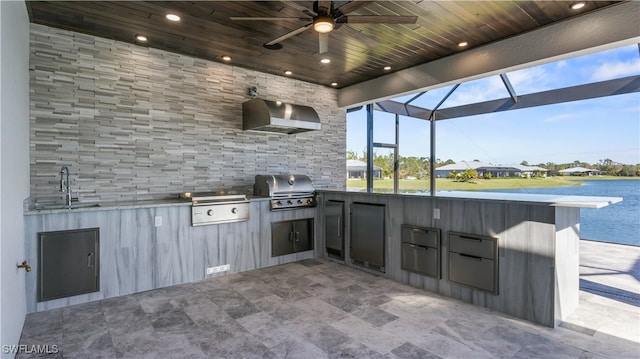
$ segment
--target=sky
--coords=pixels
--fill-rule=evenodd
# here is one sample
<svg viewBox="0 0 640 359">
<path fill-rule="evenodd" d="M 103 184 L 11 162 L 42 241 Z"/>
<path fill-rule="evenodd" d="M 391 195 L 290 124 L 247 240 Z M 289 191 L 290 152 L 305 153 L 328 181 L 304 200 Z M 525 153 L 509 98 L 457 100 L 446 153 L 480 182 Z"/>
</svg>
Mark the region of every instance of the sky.
<svg viewBox="0 0 640 359">
<path fill-rule="evenodd" d="M 443 160 L 451 159 L 457 162 L 464 160 L 478 160 L 495 164 L 514 164 L 526 161 L 530 164 L 553 162 L 558 164 L 579 161 L 594 164 L 606 159 L 625 164 L 640 164 L 640 92 L 588 100 L 452 119 L 436 122 L 436 158 Z M 515 92 L 520 95 L 640 74 L 640 52 L 637 44 L 572 58 L 507 73 Z M 440 108 L 444 108 L 508 97 L 508 93 L 498 75 L 461 84 Z M 429 157 L 429 123 L 425 121 L 401 116 L 400 126 L 399 155 L 404 156 Z M 355 151 L 360 157 L 366 147 L 366 115 L 364 110 L 347 115 L 347 151 Z M 395 143 L 394 126 L 395 115 L 377 112 L 374 116 L 374 142 Z M 432 109 L 450 90 L 452 86 L 431 90 L 411 104 Z M 378 148 L 374 150 L 378 154 L 386 154 L 392 150 Z M 409 95 L 394 99 L 403 102 L 414 96 Z"/>
</svg>

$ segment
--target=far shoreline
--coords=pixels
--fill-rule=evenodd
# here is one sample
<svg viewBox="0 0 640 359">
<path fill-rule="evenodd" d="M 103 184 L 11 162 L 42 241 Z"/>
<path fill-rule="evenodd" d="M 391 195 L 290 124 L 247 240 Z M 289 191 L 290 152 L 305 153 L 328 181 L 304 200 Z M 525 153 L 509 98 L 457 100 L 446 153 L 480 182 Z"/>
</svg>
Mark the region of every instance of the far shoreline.
<svg viewBox="0 0 640 359">
<path fill-rule="evenodd" d="M 581 186 L 585 181 L 600 180 L 640 180 L 639 176 L 631 177 L 609 176 L 553 176 L 555 177 L 537 178 L 526 178 L 516 177 L 484 179 L 478 179 L 467 182 L 456 182 L 451 179 L 445 178 L 436 178 L 436 190 L 492 190 L 507 189 L 530 188 L 542 188 L 572 186 Z M 399 181 L 399 191 L 429 191 L 429 179 L 422 179 L 408 180 L 404 179 Z M 393 190 L 393 179 L 374 179 L 374 190 Z M 348 179 L 346 184 L 348 188 L 366 188 L 366 180 L 362 179 Z"/>
</svg>

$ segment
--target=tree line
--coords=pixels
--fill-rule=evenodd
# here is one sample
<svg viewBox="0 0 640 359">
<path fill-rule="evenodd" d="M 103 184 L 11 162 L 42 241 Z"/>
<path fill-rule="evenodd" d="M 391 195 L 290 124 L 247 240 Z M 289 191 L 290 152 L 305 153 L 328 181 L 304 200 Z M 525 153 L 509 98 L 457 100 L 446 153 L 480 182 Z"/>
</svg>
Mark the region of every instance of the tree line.
<svg viewBox="0 0 640 359">
<path fill-rule="evenodd" d="M 519 164 L 527 166 L 538 166 L 549 170 L 549 175 L 560 175 L 559 171 L 565 169 L 576 167 L 583 167 L 601 171 L 606 175 L 626 177 L 640 176 L 640 163 L 634 165 L 618 163 L 610 159 L 603 159 L 594 164 L 589 163 L 577 160 L 570 163 L 562 163 L 558 164 L 551 162 L 534 164 L 530 164 L 526 161 L 523 161 Z M 404 179 L 410 178 L 421 179 L 426 179 L 430 177 L 430 158 L 409 156 L 410 157 L 398 156 L 398 164 L 399 178 Z M 381 168 L 383 177 L 392 177 L 394 169 L 394 157 L 392 153 L 385 155 L 380 155 L 374 152 L 374 156 L 373 161 L 374 165 Z M 355 151 L 347 151 L 347 160 L 356 160 L 367 161 L 367 156 L 365 151 L 360 157 Z M 457 163 L 451 159 L 444 160 L 436 159 L 435 168 L 447 165 Z"/>
</svg>

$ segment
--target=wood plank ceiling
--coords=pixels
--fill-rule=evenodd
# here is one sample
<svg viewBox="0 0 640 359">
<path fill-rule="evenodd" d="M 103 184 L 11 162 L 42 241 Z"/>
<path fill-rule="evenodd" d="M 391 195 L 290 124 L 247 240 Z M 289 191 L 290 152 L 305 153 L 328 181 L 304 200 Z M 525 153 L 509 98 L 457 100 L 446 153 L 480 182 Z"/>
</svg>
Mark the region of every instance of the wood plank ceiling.
<svg viewBox="0 0 640 359">
<path fill-rule="evenodd" d="M 355 9 L 347 15 L 397 15 L 418 17 L 415 24 L 342 24 L 329 34 L 328 52 L 319 54 L 318 34 L 311 28 L 280 42 L 283 47 L 279 50 L 265 49 L 264 44 L 311 22 L 301 8 L 313 9 L 313 1 L 27 1 L 31 22 L 36 23 L 220 62 L 225 54 L 232 57 L 230 64 L 263 72 L 284 76 L 285 71 L 292 71 L 290 77 L 314 83 L 340 88 L 359 83 L 395 71 L 425 63 L 522 33 L 543 26 L 612 5 L 618 1 L 588 1 L 582 9 L 571 10 L 572 1 L 428 1 L 416 0 L 412 1 L 367 1 L 362 4 L 350 4 Z M 307 20 L 251 21 L 232 21 L 229 17 L 299 17 Z M 180 22 L 168 21 L 165 16 L 168 12 L 181 16 Z M 145 44 L 134 38 L 139 33 L 149 38 Z M 334 1 L 336 9 L 349 1 Z M 330 58 L 331 64 L 321 64 L 321 58 Z M 469 43 L 465 48 L 457 46 L 462 40 Z"/>
</svg>

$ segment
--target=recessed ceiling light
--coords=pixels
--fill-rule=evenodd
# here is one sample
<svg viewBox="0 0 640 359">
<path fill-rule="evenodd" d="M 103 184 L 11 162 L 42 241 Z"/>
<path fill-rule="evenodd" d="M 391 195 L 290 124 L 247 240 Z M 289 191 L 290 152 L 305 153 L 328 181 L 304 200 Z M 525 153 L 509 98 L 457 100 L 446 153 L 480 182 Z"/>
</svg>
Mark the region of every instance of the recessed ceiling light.
<svg viewBox="0 0 640 359">
<path fill-rule="evenodd" d="M 386 72 L 387 71 L 391 70 L 391 66 L 386 66 L 383 68 Z"/>
<path fill-rule="evenodd" d="M 322 60 L 321 58 L 321 63 L 326 64 L 330 63 L 332 61 L 328 58 L 323 58 Z"/>
<path fill-rule="evenodd" d="M 149 39 L 146 36 L 142 35 L 137 35 L 135 36 L 136 40 L 143 42 L 145 42 Z"/>
<path fill-rule="evenodd" d="M 180 16 L 179 16 L 175 14 L 168 14 L 165 16 L 168 20 L 176 22 L 181 20 Z"/>
<path fill-rule="evenodd" d="M 576 10 L 583 8 L 586 4 L 585 2 L 578 2 L 571 5 L 571 9 Z"/>
<path fill-rule="evenodd" d="M 469 44 L 468 43 L 467 41 L 461 41 L 463 42 L 459 42 L 458 45 L 460 47 L 465 47 Z"/>
<path fill-rule="evenodd" d="M 224 61 L 228 61 L 227 62 L 232 60 L 231 56 L 225 55 L 223 57 L 222 55 L 222 60 Z"/>
<path fill-rule="evenodd" d="M 336 82 L 332 82 L 331 85 L 332 86 L 334 87 L 338 85 L 338 83 Z"/>
<path fill-rule="evenodd" d="M 288 70 L 287 69 L 284 73 L 286 74 L 284 75 L 292 75 L 292 71 Z"/>
</svg>

